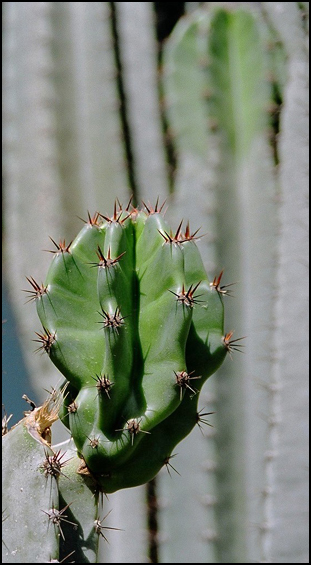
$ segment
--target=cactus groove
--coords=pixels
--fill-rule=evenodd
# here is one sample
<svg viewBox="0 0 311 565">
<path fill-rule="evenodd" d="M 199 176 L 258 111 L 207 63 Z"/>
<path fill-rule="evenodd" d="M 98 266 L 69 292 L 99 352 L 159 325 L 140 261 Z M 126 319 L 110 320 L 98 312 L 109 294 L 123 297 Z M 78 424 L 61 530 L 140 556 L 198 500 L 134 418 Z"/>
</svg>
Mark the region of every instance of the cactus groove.
<svg viewBox="0 0 311 565">
<path fill-rule="evenodd" d="M 64 240 L 54 241 L 53 258 L 45 283 L 40 285 L 32 278 L 27 278 L 31 286 L 30 300 L 35 300 L 42 327 L 35 339 L 65 377 L 67 385 L 60 417 L 70 430 L 85 473 L 85 466 L 106 493 L 144 483 L 151 479 L 168 460 L 176 444 L 188 434 L 198 421 L 197 404 L 200 390 L 208 377 L 216 370 L 233 347 L 223 330 L 223 291 L 219 284 L 209 283 L 196 243 L 197 231 L 192 233 L 188 224 L 183 232 L 182 221 L 174 233 L 163 218 L 163 205 L 145 206 L 141 211 L 129 204 L 124 210 L 117 199 L 112 217 L 96 213 L 92 217 L 88 212 L 88 220 L 74 241 L 67 245 Z"/>
</svg>

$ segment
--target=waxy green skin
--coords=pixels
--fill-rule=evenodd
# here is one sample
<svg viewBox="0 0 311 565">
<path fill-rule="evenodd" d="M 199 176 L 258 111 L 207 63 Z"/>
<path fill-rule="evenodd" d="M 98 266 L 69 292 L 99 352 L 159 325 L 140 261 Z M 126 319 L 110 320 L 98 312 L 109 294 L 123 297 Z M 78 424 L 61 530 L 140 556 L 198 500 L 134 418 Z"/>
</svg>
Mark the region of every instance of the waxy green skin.
<svg viewBox="0 0 311 565">
<path fill-rule="evenodd" d="M 226 356 L 227 350 L 223 341 L 223 310 L 222 295 L 209 283 L 194 237 L 180 233 L 175 238 L 159 212 L 127 212 L 121 210 L 110 219 L 88 221 L 69 248 L 56 249 L 45 283 L 47 291 L 36 298 L 37 310 L 44 330 L 53 336 L 47 353 L 69 383 L 60 416 L 71 432 L 79 454 L 83 458 L 89 470 L 107 493 L 123 488 L 142 484 L 151 479 L 168 460 L 176 444 L 188 434 L 198 421 L 197 411 L 198 393 L 209 376 L 215 372 Z M 176 297 L 199 283 L 192 305 L 187 305 Z M 176 373 L 183 371 L 191 373 L 190 388 L 177 385 Z M 97 380 L 100 376 L 106 378 L 110 384 L 106 390 L 100 389 Z M 98 246 L 103 257 L 110 258 L 113 264 L 109 266 L 98 257 Z M 129 431 L 132 419 L 138 429 Z M 114 315 L 116 327 L 108 327 Z"/>
</svg>

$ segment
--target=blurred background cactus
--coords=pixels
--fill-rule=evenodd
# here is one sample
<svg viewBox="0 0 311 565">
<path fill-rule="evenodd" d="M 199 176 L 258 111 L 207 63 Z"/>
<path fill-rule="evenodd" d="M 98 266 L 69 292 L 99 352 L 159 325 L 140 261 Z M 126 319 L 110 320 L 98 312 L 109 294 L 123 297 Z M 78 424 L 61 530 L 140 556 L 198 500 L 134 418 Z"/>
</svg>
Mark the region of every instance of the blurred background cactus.
<svg viewBox="0 0 311 565">
<path fill-rule="evenodd" d="M 177 447 L 173 465 L 182 476 L 162 470 L 154 483 L 114 493 L 104 500 L 105 515 L 113 507 L 113 525 L 124 530 L 115 544 L 116 532 L 109 532 L 109 545 L 105 543 L 101 563 L 153 562 L 240 563 L 251 562 L 308 563 L 307 483 L 308 463 L 307 336 L 308 264 L 308 2 L 191 2 L 187 3 L 113 2 L 4 2 L 4 41 L 4 272 L 5 310 L 3 327 L 4 369 L 4 402 L 8 416 L 13 413 L 9 426 L 22 416 L 21 396 L 25 392 L 39 404 L 61 375 L 44 356 L 33 354 L 37 317 L 21 290 L 27 288 L 26 275 L 42 283 L 51 257 L 41 251 L 48 247 L 48 237 L 73 239 L 87 210 L 111 211 L 116 196 L 125 203 L 133 192 L 136 202 L 169 199 L 168 222 L 177 227 L 180 217 L 205 234 L 198 245 L 211 280 L 224 268 L 223 283 L 237 282 L 230 298 L 226 298 L 226 327 L 247 336 L 246 355 L 233 355 L 202 389 L 200 408 L 216 413 L 209 418 L 214 427 L 195 431 Z M 58 422 L 54 442 L 66 439 Z"/>
</svg>

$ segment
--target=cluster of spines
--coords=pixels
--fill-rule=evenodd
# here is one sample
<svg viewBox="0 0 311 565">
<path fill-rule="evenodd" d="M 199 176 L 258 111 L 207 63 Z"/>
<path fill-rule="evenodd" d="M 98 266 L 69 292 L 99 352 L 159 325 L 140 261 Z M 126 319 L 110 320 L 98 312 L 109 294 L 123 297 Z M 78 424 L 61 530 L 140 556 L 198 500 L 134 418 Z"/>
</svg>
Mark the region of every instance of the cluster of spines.
<svg viewBox="0 0 311 565">
<path fill-rule="evenodd" d="M 188 221 L 184 234 L 181 230 L 183 221 L 182 219 L 174 234 L 171 230 L 170 232 L 158 230 L 160 234 L 163 238 L 165 243 L 174 244 L 180 245 L 188 241 L 192 241 L 200 239 L 201 236 L 195 235 L 199 232 L 200 228 L 198 228 L 195 232 L 191 233 L 190 228 L 189 222 Z"/>
</svg>

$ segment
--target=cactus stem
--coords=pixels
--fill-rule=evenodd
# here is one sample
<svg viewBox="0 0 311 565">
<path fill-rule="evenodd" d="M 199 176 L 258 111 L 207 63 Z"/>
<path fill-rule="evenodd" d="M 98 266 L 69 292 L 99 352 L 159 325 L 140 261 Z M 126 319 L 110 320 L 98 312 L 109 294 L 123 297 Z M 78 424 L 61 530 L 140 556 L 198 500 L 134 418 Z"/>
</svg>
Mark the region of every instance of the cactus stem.
<svg viewBox="0 0 311 565">
<path fill-rule="evenodd" d="M 171 459 L 177 455 L 176 453 L 165 458 L 164 462 L 164 466 L 165 465 L 169 475 L 170 475 L 171 478 L 171 474 L 169 468 L 170 466 L 180 477 L 181 475 L 171 463 L 169 462 L 170 460 Z"/>
<path fill-rule="evenodd" d="M 87 211 L 88 219 L 89 220 L 84 220 L 84 219 L 78 216 L 79 219 L 86 224 L 93 226 L 99 227 L 100 225 L 98 221 L 100 214 L 99 212 L 95 212 L 93 216 L 92 217 L 89 211 Z"/>
<path fill-rule="evenodd" d="M 55 246 L 56 248 L 56 250 L 45 250 L 45 251 L 58 255 L 62 253 L 71 253 L 70 248 L 72 241 L 67 245 L 66 246 L 65 240 L 60 240 L 59 244 L 56 243 L 54 239 L 49 236 L 50 239 Z"/>
<path fill-rule="evenodd" d="M 165 199 L 161 206 L 159 206 L 159 197 L 158 195 L 155 206 L 153 209 L 150 205 L 148 206 L 143 200 L 142 203 L 147 211 L 147 215 L 149 216 L 157 213 L 161 213 L 166 202 L 166 200 Z"/>
<path fill-rule="evenodd" d="M 109 246 L 108 251 L 107 258 L 105 258 L 99 245 L 98 246 L 98 251 L 96 251 L 96 253 L 99 259 L 99 262 L 88 263 L 93 267 L 106 268 L 114 267 L 117 264 L 121 258 L 126 252 L 127 251 L 125 251 L 119 255 L 119 256 L 114 259 L 111 258 L 111 250 Z"/>
<path fill-rule="evenodd" d="M 33 290 L 26 290 L 22 289 L 23 292 L 27 292 L 31 295 L 29 299 L 25 302 L 27 303 L 37 299 L 37 298 L 41 297 L 45 294 L 47 294 L 47 288 L 48 287 L 43 284 L 41 284 L 41 286 L 37 283 L 33 277 L 28 278 L 27 276 L 26 278 L 27 280 L 33 288 Z"/>
<path fill-rule="evenodd" d="M 44 333 L 41 334 L 37 332 L 35 332 L 39 339 L 35 339 L 31 341 L 37 342 L 41 344 L 35 351 L 35 352 L 44 351 L 49 355 L 50 355 L 52 345 L 56 340 L 56 333 L 54 332 L 53 334 L 47 329 L 43 326 Z"/>
<path fill-rule="evenodd" d="M 197 240 L 207 234 L 203 234 L 198 237 L 195 236 L 201 228 L 199 228 L 191 234 L 189 222 L 187 224 L 186 229 L 184 233 L 181 232 L 181 228 L 183 220 L 182 220 L 179 225 L 174 235 L 171 230 L 169 234 L 167 231 L 162 232 L 161 230 L 158 230 L 160 234 L 164 239 L 165 243 L 176 244 L 182 244 L 189 241 Z"/>
<path fill-rule="evenodd" d="M 42 510 L 48 517 L 49 521 L 51 521 L 54 525 L 58 527 L 63 541 L 65 541 L 65 539 L 61 526 L 61 521 L 63 521 L 73 525 L 76 529 L 77 528 L 77 524 L 66 519 L 67 517 L 68 516 L 63 514 L 72 503 L 68 504 L 61 510 L 60 511 L 53 507 L 47 511 Z"/>
<path fill-rule="evenodd" d="M 43 287 L 30 277 L 30 297 L 47 293 L 35 301 L 42 328 L 36 333 L 37 351 L 46 352 L 69 384 L 68 394 L 61 394 L 61 415 L 85 464 L 79 467 L 79 474 L 89 474 L 107 493 L 147 482 L 165 463 L 170 468 L 168 455 L 179 441 L 188 434 L 201 417 L 203 427 L 205 414 L 196 415 L 197 403 L 195 397 L 205 381 L 225 358 L 232 339 L 223 331 L 223 300 L 211 289 L 196 242 L 199 230 L 191 231 L 189 222 L 181 220 L 173 231 L 163 218 L 166 203 L 156 197 L 152 205 L 144 202 L 139 210 L 129 201 L 126 207 L 116 198 L 112 215 L 105 216 L 99 212 L 88 213 L 81 232 L 69 247 L 63 240 L 51 240 L 54 248 L 52 263 Z M 46 416 L 42 408 L 36 408 L 27 416 L 25 424 L 32 435 L 44 445 L 49 446 L 51 421 L 49 413 L 56 409 L 55 393 L 53 389 Z M 50 484 L 71 485 L 58 474 L 61 468 L 57 454 L 46 461 L 41 471 L 41 480 L 46 481 L 44 474 L 51 475 Z M 98 515 L 94 515 L 88 523 L 94 537 L 93 521 Z M 64 472 L 71 478 L 71 460 Z M 38 460 L 37 469 L 44 461 L 44 451 Z M 40 504 L 39 508 L 51 508 L 51 502 Z M 214 283 L 222 291 L 221 276 Z M 61 507 L 72 499 L 67 494 Z M 233 340 L 232 350 L 242 342 Z M 201 383 L 196 387 L 193 381 L 198 379 Z M 207 300 L 210 315 L 206 316 Z"/>
<path fill-rule="evenodd" d="M 219 275 L 214 277 L 213 282 L 210 283 L 210 286 L 215 289 L 218 293 L 223 295 L 232 296 L 231 291 L 225 289 L 237 283 L 231 283 L 226 285 L 220 286 L 221 280 L 224 270 L 222 270 Z"/>
<path fill-rule="evenodd" d="M 179 293 L 175 293 L 174 291 L 170 290 L 169 291 L 177 297 L 177 302 L 179 302 L 189 307 L 193 307 L 195 303 L 196 304 L 203 301 L 198 300 L 199 296 L 203 296 L 198 294 L 195 298 L 194 294 L 198 287 L 201 283 L 203 281 L 199 281 L 195 286 L 191 285 L 187 291 L 185 289 L 184 284 L 182 287 L 182 291 Z"/>
<path fill-rule="evenodd" d="M 130 214 L 127 215 L 123 218 L 122 219 L 123 210 L 121 205 L 118 199 L 117 199 L 114 204 L 114 212 L 112 217 L 111 218 L 107 216 L 103 215 L 99 213 L 100 216 L 104 219 L 110 224 L 115 223 L 122 225 L 130 216 Z M 119 206 L 119 210 L 117 212 L 117 202 Z"/>
<path fill-rule="evenodd" d="M 111 512 L 113 510 L 110 510 L 104 517 L 101 521 L 100 518 L 98 518 L 94 521 L 94 525 L 95 531 L 96 533 L 104 538 L 107 543 L 109 543 L 108 539 L 107 539 L 102 530 L 104 529 L 109 530 L 113 530 L 124 531 L 119 528 L 106 526 L 103 526 L 102 523 L 107 517 Z"/>
<path fill-rule="evenodd" d="M 174 373 L 176 377 L 176 385 L 180 387 L 180 402 L 182 399 L 183 389 L 189 389 L 193 394 L 193 395 L 197 394 L 198 391 L 192 388 L 189 384 L 190 380 L 199 379 L 201 378 L 201 376 L 193 377 L 189 376 L 195 372 L 193 371 L 189 373 L 185 371 L 175 372 L 174 370 Z"/>
</svg>

